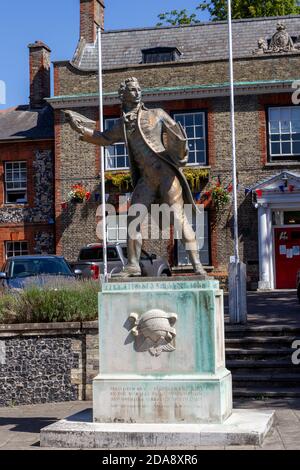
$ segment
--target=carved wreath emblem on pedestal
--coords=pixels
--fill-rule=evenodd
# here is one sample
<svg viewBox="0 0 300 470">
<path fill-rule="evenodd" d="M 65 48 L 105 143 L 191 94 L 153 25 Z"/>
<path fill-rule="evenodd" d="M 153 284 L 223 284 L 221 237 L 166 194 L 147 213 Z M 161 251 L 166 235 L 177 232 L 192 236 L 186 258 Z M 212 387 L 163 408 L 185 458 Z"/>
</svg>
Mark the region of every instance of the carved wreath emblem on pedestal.
<svg viewBox="0 0 300 470">
<path fill-rule="evenodd" d="M 176 331 L 174 325 L 177 319 L 177 313 L 170 313 L 157 309 L 152 309 L 140 315 L 134 312 L 130 314 L 129 319 L 132 325 L 131 332 L 135 339 L 135 350 L 139 352 L 148 351 L 152 355 L 158 357 L 163 351 L 167 352 L 171 352 L 175 350 L 174 341 L 173 341 L 176 335 Z"/>
</svg>

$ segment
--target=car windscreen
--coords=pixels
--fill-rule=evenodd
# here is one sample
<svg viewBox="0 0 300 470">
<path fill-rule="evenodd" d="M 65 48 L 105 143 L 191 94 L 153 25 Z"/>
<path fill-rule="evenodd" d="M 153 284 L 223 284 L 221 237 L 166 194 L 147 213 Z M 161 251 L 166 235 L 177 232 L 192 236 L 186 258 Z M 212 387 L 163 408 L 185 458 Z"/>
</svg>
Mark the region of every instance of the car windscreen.
<svg viewBox="0 0 300 470">
<path fill-rule="evenodd" d="M 79 260 L 86 261 L 94 260 L 103 261 L 103 248 L 101 247 L 95 247 L 91 248 L 85 248 L 81 250 L 79 256 Z"/>
<path fill-rule="evenodd" d="M 82 261 L 97 261 L 102 262 L 103 260 L 103 248 L 101 247 L 89 247 L 85 248 L 80 251 L 79 260 Z M 107 250 L 107 257 L 108 261 L 112 261 L 120 259 L 116 248 L 112 247 L 108 247 Z"/>
<path fill-rule="evenodd" d="M 11 261 L 11 277 L 23 277 L 39 275 L 73 275 L 70 269 L 66 263 L 63 259 L 46 259 L 36 258 L 38 259 L 14 260 Z"/>
</svg>

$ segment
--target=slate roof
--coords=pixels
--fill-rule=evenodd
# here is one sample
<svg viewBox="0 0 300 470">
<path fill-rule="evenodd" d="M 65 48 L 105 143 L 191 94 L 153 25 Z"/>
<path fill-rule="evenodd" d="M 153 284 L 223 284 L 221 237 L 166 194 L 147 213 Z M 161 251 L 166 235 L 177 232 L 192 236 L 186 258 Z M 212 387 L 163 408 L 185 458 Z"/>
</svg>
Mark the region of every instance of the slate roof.
<svg viewBox="0 0 300 470">
<path fill-rule="evenodd" d="M 228 57 L 227 21 L 221 22 L 206 22 L 195 25 L 170 27 L 157 27 L 125 30 L 105 31 L 102 36 L 103 64 L 103 69 L 110 69 L 139 64 L 142 60 L 142 49 L 161 46 L 167 46 L 176 47 L 182 54 L 178 61 L 206 61 L 224 59 Z M 300 15 L 290 15 L 292 16 L 235 20 L 233 22 L 233 44 L 235 57 L 244 57 L 253 56 L 252 51 L 257 48 L 257 42 L 259 38 L 270 39 L 276 31 L 276 26 L 279 19 L 285 23 L 289 34 L 295 38 L 300 38 Z M 86 70 L 96 70 L 98 61 L 97 54 L 97 46 L 81 41 L 71 62 L 78 68 Z"/>
<path fill-rule="evenodd" d="M 53 111 L 49 105 L 39 109 L 30 109 L 29 106 L 24 105 L 0 111 L 0 140 L 24 140 L 29 139 L 29 140 L 54 138 L 54 128 Z"/>
</svg>

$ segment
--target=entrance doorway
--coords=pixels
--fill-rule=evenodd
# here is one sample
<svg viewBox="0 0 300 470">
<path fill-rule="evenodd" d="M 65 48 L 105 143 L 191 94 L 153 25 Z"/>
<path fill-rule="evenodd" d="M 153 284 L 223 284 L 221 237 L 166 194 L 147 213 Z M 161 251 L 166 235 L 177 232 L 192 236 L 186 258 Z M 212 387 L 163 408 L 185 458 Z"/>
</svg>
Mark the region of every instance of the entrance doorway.
<svg viewBox="0 0 300 470">
<path fill-rule="evenodd" d="M 276 289 L 296 289 L 296 279 L 297 271 L 300 270 L 300 225 L 294 226 L 285 226 L 274 229 L 275 247 L 276 284 Z"/>
<path fill-rule="evenodd" d="M 267 290 L 276 288 L 281 289 L 290 288 L 295 289 L 296 285 L 295 277 L 297 269 L 300 269 L 300 254 L 298 254 L 298 248 L 300 244 L 299 231 L 300 233 L 300 174 L 293 173 L 285 170 L 280 173 L 269 178 L 253 188 L 253 204 L 258 210 L 258 232 L 259 264 L 259 279 L 258 286 L 260 290 Z"/>
</svg>

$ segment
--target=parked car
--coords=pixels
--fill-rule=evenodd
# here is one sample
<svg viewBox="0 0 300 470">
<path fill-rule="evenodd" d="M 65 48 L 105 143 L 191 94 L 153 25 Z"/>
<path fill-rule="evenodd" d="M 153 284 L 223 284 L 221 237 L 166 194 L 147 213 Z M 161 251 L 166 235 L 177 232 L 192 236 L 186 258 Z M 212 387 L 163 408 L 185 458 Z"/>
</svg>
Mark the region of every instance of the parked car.
<svg viewBox="0 0 300 470">
<path fill-rule="evenodd" d="M 77 262 L 71 263 L 70 264 L 73 270 L 78 270 L 82 272 L 82 277 L 89 278 L 98 279 L 100 274 L 103 273 L 103 248 L 102 244 L 90 244 L 80 250 Z M 158 257 L 154 254 L 149 254 L 143 250 L 140 262 L 142 276 L 151 277 L 171 276 L 171 270 L 169 264 L 164 258 Z M 116 244 L 108 244 L 107 249 L 108 272 L 111 276 L 121 272 L 127 263 L 127 249 L 126 245 L 118 243 Z"/>
<path fill-rule="evenodd" d="M 64 258 L 60 256 L 50 255 L 25 255 L 23 256 L 17 256 L 8 258 L 0 273 L 0 285 L 10 288 L 21 289 L 29 284 L 33 284 L 41 286 L 47 283 L 55 277 L 58 277 L 67 281 L 72 281 L 76 278 L 76 274 L 82 274 L 77 271 L 74 272 Z"/>
</svg>

